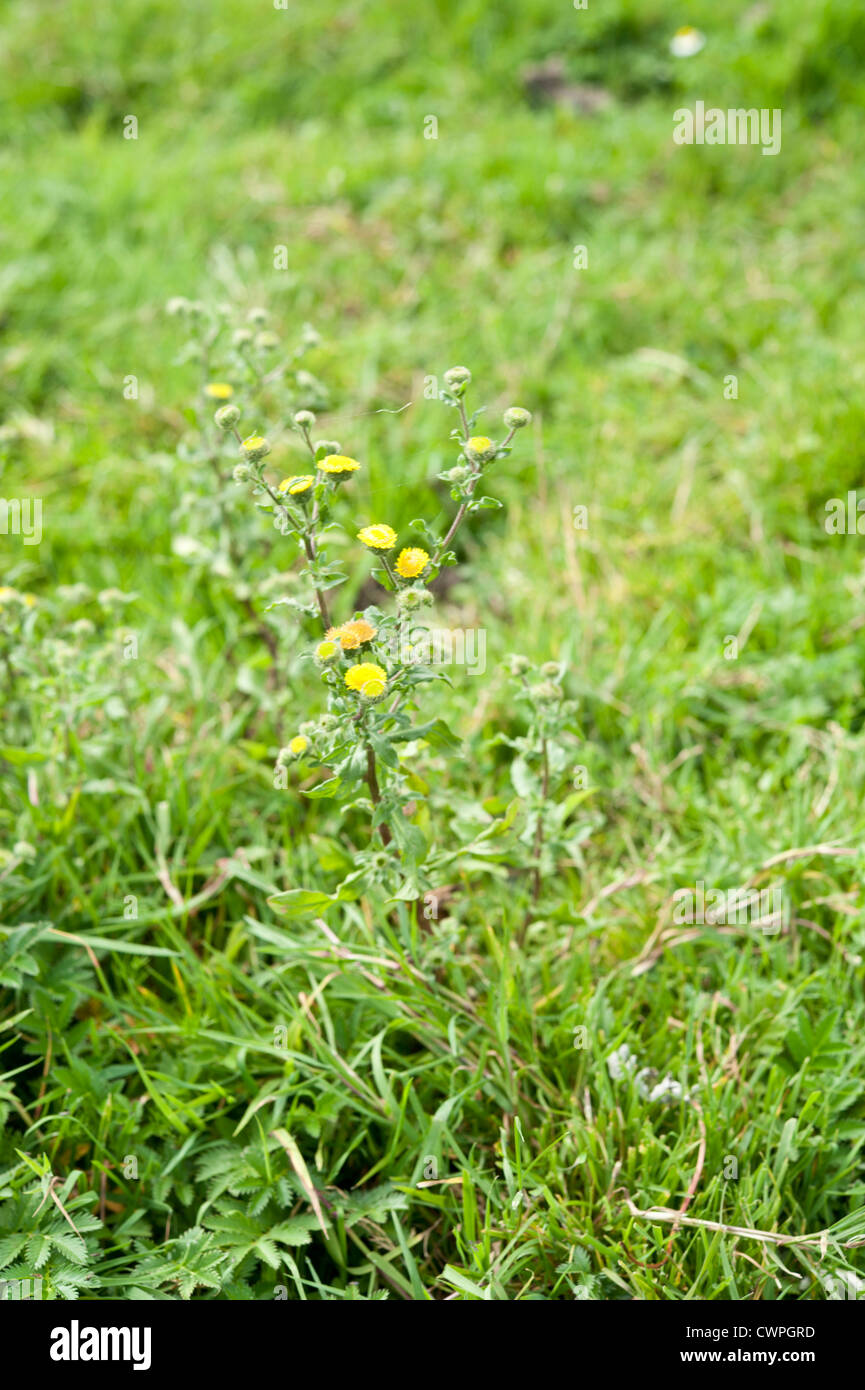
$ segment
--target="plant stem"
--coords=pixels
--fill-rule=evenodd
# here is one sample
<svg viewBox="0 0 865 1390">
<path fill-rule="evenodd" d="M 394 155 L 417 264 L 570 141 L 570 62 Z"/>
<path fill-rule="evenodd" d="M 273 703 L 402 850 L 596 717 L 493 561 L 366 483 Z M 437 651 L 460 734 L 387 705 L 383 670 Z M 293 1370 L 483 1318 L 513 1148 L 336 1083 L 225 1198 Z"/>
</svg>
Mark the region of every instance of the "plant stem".
<svg viewBox="0 0 865 1390">
<path fill-rule="evenodd" d="M 372 802 L 375 807 L 380 803 L 381 797 L 376 771 L 375 753 L 371 745 L 366 744 L 367 762 L 366 780 L 369 788 Z M 383 844 L 387 846 L 391 843 L 392 837 L 390 829 L 385 822 L 381 822 L 378 827 Z"/>
<path fill-rule="evenodd" d="M 465 517 L 471 497 L 483 471 L 480 466 L 471 465 L 473 475 L 466 488 L 465 496 L 451 525 L 445 537 L 437 549 L 432 563 L 436 564 L 449 545 Z M 468 437 L 468 425 L 463 404 L 460 400 L 460 410 L 464 432 Z M 511 429 L 503 442 L 501 448 L 509 444 L 514 435 L 515 431 Z M 467 442 L 467 438 L 462 441 L 463 445 Z"/>
<path fill-rule="evenodd" d="M 543 810 L 547 799 L 549 788 L 549 765 L 547 739 L 543 737 L 542 744 L 543 772 L 542 777 L 542 804 L 539 809 L 534 844 L 534 855 L 536 862 L 534 872 L 532 899 L 536 901 L 540 894 L 541 886 L 540 866 L 538 862 L 543 843 Z"/>
</svg>

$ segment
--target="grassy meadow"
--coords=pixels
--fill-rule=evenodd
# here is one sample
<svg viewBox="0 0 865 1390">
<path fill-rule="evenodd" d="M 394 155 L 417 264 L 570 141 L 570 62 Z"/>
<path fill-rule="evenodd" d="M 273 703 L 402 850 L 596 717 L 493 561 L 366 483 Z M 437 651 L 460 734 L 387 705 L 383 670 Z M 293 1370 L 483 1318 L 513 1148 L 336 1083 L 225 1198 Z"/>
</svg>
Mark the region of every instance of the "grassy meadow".
<svg viewBox="0 0 865 1390">
<path fill-rule="evenodd" d="M 865 714 L 862 537 L 828 531 L 826 505 L 863 482 L 865 15 L 854 0 L 668 5 L 657 0 L 346 3 L 132 0 L 120 7 L 10 0 L 1 15 L 0 495 L 42 501 L 41 540 L 0 534 L 0 1280 L 41 1279 L 44 1298 L 166 1300 L 824 1300 L 865 1285 L 864 1067 Z M 366 790 L 310 796 L 326 774 L 309 758 L 274 771 L 280 748 L 326 706 L 297 552 L 233 476 L 233 440 L 217 456 L 201 380 L 234 383 L 245 427 L 267 432 L 273 482 L 305 467 L 292 409 L 313 408 L 319 434 L 363 466 L 340 487 L 330 553 L 345 577 L 329 596 L 342 617 L 390 602 L 355 531 L 385 521 L 409 544 L 416 517 L 446 532 L 457 507 L 441 474 L 457 465 L 456 413 L 435 397 L 455 363 L 470 368 L 479 428 L 501 439 L 503 410 L 517 404 L 533 415 L 489 477 L 500 507 L 473 511 L 434 590 L 438 626 L 485 635 L 485 670 L 453 665 L 418 690 L 419 721 L 442 721 L 395 757 L 410 793 L 390 847 L 371 824 Z M 782 149 L 673 143 L 673 112 L 696 103 L 782 111 Z M 682 920 L 683 891 L 775 889 L 784 908 L 775 924 Z M 565 704 L 541 774 L 530 709 L 508 669 L 512 653 L 553 670 Z M 256 405 L 245 405 L 240 347 L 205 363 L 196 348 L 210 323 L 260 334 Z M 706 36 L 700 52 L 677 59 L 669 43 L 683 24 Z M 305 351 L 284 378 L 275 370 L 300 341 Z M 167 313 L 179 296 L 202 309 Z"/>
</svg>

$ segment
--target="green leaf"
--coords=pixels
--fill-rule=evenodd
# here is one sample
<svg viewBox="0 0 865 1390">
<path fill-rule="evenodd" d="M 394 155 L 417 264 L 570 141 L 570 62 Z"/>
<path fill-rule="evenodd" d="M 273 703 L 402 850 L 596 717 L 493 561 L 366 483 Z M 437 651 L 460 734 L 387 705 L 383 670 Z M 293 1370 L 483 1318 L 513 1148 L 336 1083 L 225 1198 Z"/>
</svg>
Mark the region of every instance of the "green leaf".
<svg viewBox="0 0 865 1390">
<path fill-rule="evenodd" d="M 472 511 L 483 509 L 500 509 L 504 506 L 500 500 L 487 496 L 483 496 L 472 500 L 467 510 Z"/>
<path fill-rule="evenodd" d="M 449 727 L 443 719 L 438 718 L 424 731 L 423 736 L 432 747 L 444 751 L 456 752 L 462 748 L 462 742 L 458 737 Z"/>
<path fill-rule="evenodd" d="M 326 909 L 335 900 L 329 895 L 316 890 L 294 889 L 268 897 L 267 902 L 279 915 L 292 919 L 315 915 Z"/>
<path fill-rule="evenodd" d="M 309 789 L 303 790 L 302 794 L 310 799 L 325 799 L 334 797 L 338 792 L 342 785 L 342 779 L 339 775 L 335 775 L 314 787 Z"/>
<path fill-rule="evenodd" d="M 27 748 L 18 748 L 0 745 L 0 757 L 13 764 L 20 765 L 35 763 L 42 763 L 46 761 L 46 755 Z"/>
</svg>

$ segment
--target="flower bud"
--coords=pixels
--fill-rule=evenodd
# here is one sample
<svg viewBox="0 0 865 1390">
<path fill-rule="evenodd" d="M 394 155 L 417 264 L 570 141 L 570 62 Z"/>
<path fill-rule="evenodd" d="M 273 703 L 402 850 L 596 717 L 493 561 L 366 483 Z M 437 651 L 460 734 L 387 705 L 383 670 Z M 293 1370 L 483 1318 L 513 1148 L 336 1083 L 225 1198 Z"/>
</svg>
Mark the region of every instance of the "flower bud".
<svg viewBox="0 0 865 1390">
<path fill-rule="evenodd" d="M 503 417 L 505 425 L 510 429 L 519 429 L 528 426 L 532 420 L 531 412 L 523 408 L 514 406 L 506 410 Z"/>
<path fill-rule="evenodd" d="M 546 662 L 541 665 L 540 670 L 541 675 L 550 678 L 557 678 L 560 673 L 559 663 L 555 662 Z"/>
<path fill-rule="evenodd" d="M 305 736 L 297 735 L 290 740 L 287 746 L 280 749 L 277 758 L 277 766 L 284 766 L 289 762 L 298 757 L 309 747 L 309 741 Z"/>
<path fill-rule="evenodd" d="M 188 312 L 191 306 L 187 298 L 180 296 L 175 296 L 168 300 L 165 307 L 166 313 L 170 316 L 177 316 Z"/>
<path fill-rule="evenodd" d="M 252 471 L 247 463 L 238 463 L 233 470 L 233 478 L 236 483 L 241 484 L 250 480 L 252 476 Z"/>
<path fill-rule="evenodd" d="M 266 323 L 269 317 L 268 311 L 262 307 L 254 307 L 249 310 L 247 317 L 248 321 L 254 324 L 260 325 Z"/>
<path fill-rule="evenodd" d="M 465 454 L 475 462 L 485 462 L 492 458 L 496 451 L 496 444 L 486 436 L 474 436 L 467 441 L 464 447 Z"/>
<path fill-rule="evenodd" d="M 311 428 L 316 422 L 316 418 L 313 412 L 306 410 L 300 410 L 294 416 L 294 422 L 299 428 L 307 430 Z"/>
<path fill-rule="evenodd" d="M 253 334 L 251 330 L 246 328 L 240 328 L 235 330 L 232 336 L 232 342 L 235 347 L 242 347 L 248 345 L 253 339 Z"/>
<path fill-rule="evenodd" d="M 313 447 L 316 454 L 322 449 L 325 456 L 338 455 L 342 453 L 342 447 L 340 443 L 336 441 L 319 440 L 314 442 Z"/>
<path fill-rule="evenodd" d="M 215 412 L 214 419 L 217 426 L 221 429 L 226 430 L 235 425 L 240 418 L 241 412 L 237 406 L 232 404 L 221 407 Z"/>
<path fill-rule="evenodd" d="M 257 333 L 254 340 L 254 346 L 260 350 L 269 351 L 275 350 L 279 345 L 279 337 L 274 332 L 267 331 Z"/>
<path fill-rule="evenodd" d="M 434 600 L 434 596 L 428 589 L 417 586 L 410 586 L 399 591 L 396 597 L 396 605 L 399 610 L 410 611 L 432 604 Z"/>
<path fill-rule="evenodd" d="M 447 370 L 444 374 L 444 381 L 448 387 L 457 387 L 461 385 L 467 385 L 472 379 L 470 370 L 463 366 L 456 366 Z"/>
<path fill-rule="evenodd" d="M 545 681 L 540 683 L 535 687 L 533 692 L 537 701 L 541 703 L 555 703 L 559 701 L 563 698 L 563 690 L 559 685 L 551 681 Z"/>
<path fill-rule="evenodd" d="M 457 465 L 446 472 L 444 476 L 451 482 L 458 483 L 463 481 L 470 476 L 470 470 L 463 465 Z"/>
<path fill-rule="evenodd" d="M 317 645 L 314 652 L 314 658 L 317 665 L 321 667 L 332 665 L 340 660 L 342 653 L 342 648 L 338 641 L 327 639 Z"/>
<path fill-rule="evenodd" d="M 241 449 L 248 461 L 257 461 L 263 459 L 271 452 L 271 445 L 265 437 L 258 435 L 251 435 L 241 442 Z"/>
<path fill-rule="evenodd" d="M 524 674 L 529 670 L 531 664 L 526 657 L 520 654 L 510 654 L 506 659 L 506 663 L 511 674 L 517 676 Z"/>
</svg>

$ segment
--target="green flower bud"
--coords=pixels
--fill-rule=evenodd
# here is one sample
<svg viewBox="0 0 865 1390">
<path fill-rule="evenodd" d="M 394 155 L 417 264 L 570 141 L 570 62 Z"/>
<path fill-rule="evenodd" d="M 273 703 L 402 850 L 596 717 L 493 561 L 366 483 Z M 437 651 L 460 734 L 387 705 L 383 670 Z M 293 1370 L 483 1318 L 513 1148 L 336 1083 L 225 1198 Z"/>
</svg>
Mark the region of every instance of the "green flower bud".
<svg viewBox="0 0 865 1390">
<path fill-rule="evenodd" d="M 444 374 L 444 381 L 448 387 L 455 387 L 468 384 L 472 378 L 470 370 L 463 366 L 456 366 L 447 370 Z"/>
<path fill-rule="evenodd" d="M 319 440 L 314 442 L 313 448 L 317 455 L 320 449 L 323 451 L 325 456 L 338 455 L 342 454 L 342 447 L 340 443 L 336 441 Z"/>
<path fill-rule="evenodd" d="M 266 323 L 269 317 L 268 311 L 262 307 L 252 307 L 247 314 L 248 321 L 254 324 L 260 325 Z"/>
<path fill-rule="evenodd" d="M 432 604 L 434 600 L 434 596 L 428 589 L 417 586 L 410 586 L 400 590 L 396 597 L 396 605 L 399 610 L 410 611 Z"/>
<path fill-rule="evenodd" d="M 253 339 L 253 334 L 251 330 L 244 328 L 239 328 L 232 334 L 232 342 L 235 347 L 242 347 L 248 345 Z"/>
<path fill-rule="evenodd" d="M 510 654 L 506 660 L 507 667 L 512 675 L 517 676 L 524 674 L 529 670 L 531 664 L 525 656 L 518 654 Z"/>
<path fill-rule="evenodd" d="M 504 414 L 504 423 L 510 429 L 519 429 L 528 426 L 532 420 L 532 416 L 530 412 L 523 408 L 514 406 L 507 409 Z"/>
<path fill-rule="evenodd" d="M 561 687 L 552 681 L 543 681 L 535 687 L 533 692 L 537 701 L 541 703 L 556 703 L 563 698 L 563 691 Z"/>
<path fill-rule="evenodd" d="M 257 349 L 267 351 L 275 350 L 279 345 L 279 340 L 278 335 L 269 331 L 257 333 L 254 340 L 254 345 Z"/>
<path fill-rule="evenodd" d="M 444 476 L 450 481 L 454 483 L 458 483 L 463 481 L 470 476 L 470 470 L 463 465 L 458 465 L 447 471 Z"/>
<path fill-rule="evenodd" d="M 313 412 L 306 410 L 300 410 L 294 416 L 294 422 L 299 428 L 309 430 L 316 422 L 316 418 Z"/>
<path fill-rule="evenodd" d="M 247 463 L 240 463 L 235 466 L 232 477 L 236 483 L 241 484 L 250 480 L 253 475 L 251 469 Z"/>
<path fill-rule="evenodd" d="M 240 409 L 235 405 L 231 404 L 219 408 L 215 413 L 214 418 L 215 422 L 219 428 L 225 430 L 229 429 L 236 424 L 239 419 L 241 414 Z"/>
<path fill-rule="evenodd" d="M 558 677 L 560 673 L 559 664 L 556 662 L 546 662 L 541 665 L 540 672 L 544 677 L 554 678 Z"/>
<path fill-rule="evenodd" d="M 341 722 L 338 716 L 330 712 L 324 712 L 319 719 L 319 727 L 323 730 L 329 730 L 338 726 Z"/>
</svg>

